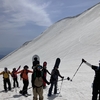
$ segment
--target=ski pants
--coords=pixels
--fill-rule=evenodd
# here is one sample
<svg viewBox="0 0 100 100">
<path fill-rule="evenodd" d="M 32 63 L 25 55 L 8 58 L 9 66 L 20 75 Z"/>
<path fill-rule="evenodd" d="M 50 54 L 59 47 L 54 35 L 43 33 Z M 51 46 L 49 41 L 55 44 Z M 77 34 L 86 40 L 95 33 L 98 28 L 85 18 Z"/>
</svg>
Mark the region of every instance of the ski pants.
<svg viewBox="0 0 100 100">
<path fill-rule="evenodd" d="M 27 90 L 29 83 L 29 81 L 27 80 L 23 80 L 23 91 L 22 89 L 23 94 L 27 94 Z"/>
<path fill-rule="evenodd" d="M 92 100 L 100 100 L 100 82 L 99 84 L 97 83 L 93 83 L 93 87 L 92 96 Z M 99 95 L 99 99 L 97 99 L 98 97 L 98 93 Z"/>
<path fill-rule="evenodd" d="M 3 82 L 4 84 L 4 90 L 7 91 L 7 83 L 8 85 L 8 89 L 11 90 L 11 86 L 10 79 L 8 78 L 4 78 Z"/>
<path fill-rule="evenodd" d="M 54 81 L 53 83 L 52 81 L 49 89 L 49 93 L 47 93 L 51 95 L 52 93 L 53 85 L 54 87 L 54 94 L 58 93 L 57 92 L 57 81 Z"/>
<path fill-rule="evenodd" d="M 13 79 L 13 87 L 16 87 L 16 84 L 18 88 L 19 86 L 19 84 L 17 78 L 18 77 L 14 78 Z"/>
<path fill-rule="evenodd" d="M 34 87 L 33 90 L 33 100 L 38 100 L 38 97 L 37 97 L 39 94 L 39 100 L 43 100 L 43 87 L 38 87 L 40 88 Z"/>
</svg>

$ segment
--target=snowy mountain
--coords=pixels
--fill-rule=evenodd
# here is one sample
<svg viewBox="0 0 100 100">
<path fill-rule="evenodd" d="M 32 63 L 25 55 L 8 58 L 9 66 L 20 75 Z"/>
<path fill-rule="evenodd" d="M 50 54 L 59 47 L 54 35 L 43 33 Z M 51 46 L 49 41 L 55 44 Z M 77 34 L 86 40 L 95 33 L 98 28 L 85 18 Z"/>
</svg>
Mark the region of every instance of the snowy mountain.
<svg viewBox="0 0 100 100">
<path fill-rule="evenodd" d="M 32 56 L 36 54 L 40 56 L 41 65 L 42 64 L 44 60 L 48 62 L 48 70 L 52 70 L 54 63 L 56 58 L 59 57 L 61 58 L 61 62 L 59 70 L 60 70 L 60 73 L 66 77 L 72 77 L 80 64 L 82 59 L 83 58 L 95 65 L 98 65 L 99 60 L 100 60 L 99 56 L 100 52 L 100 27 L 99 29 L 100 23 L 100 4 L 97 4 L 97 5 L 77 16 L 73 17 L 69 17 L 61 20 L 52 25 L 39 36 L 25 45 L 10 54 L 4 58 L 0 60 L 0 70 L 2 71 L 4 67 L 8 67 L 11 71 L 13 67 L 18 67 L 20 64 L 22 67 L 27 64 L 31 70 L 32 62 Z M 66 80 L 63 83 L 60 96 L 49 98 L 48 99 L 47 94 L 49 86 L 44 91 L 44 100 L 91 100 L 92 94 L 92 90 L 91 85 L 93 80 L 94 72 L 91 68 L 84 64 L 83 63 L 77 74 L 74 78 L 72 82 Z M 0 93 L 0 100 L 12 100 L 14 99 L 13 95 L 17 95 L 18 89 L 17 88 L 17 92 L 10 93 L 10 92 L 7 94 L 8 98 L 4 97 L 5 93 Z M 17 100 L 25 100 L 25 98 L 23 97 L 19 97 L 15 99 Z M 33 96 L 29 96 L 26 100 L 31 100 Z M 59 82 L 58 86 L 60 89 L 61 83 L 61 82 Z M 32 93 L 32 91 L 30 88 L 29 92 Z M 1 91 L 4 87 L 0 87 Z M 1 76 L 0 78 L 1 82 L 2 80 Z M 1 84 L 0 82 L 1 86 L 3 86 L 2 82 Z M 22 87 L 22 84 L 20 84 L 20 87 Z M 48 81 L 49 79 L 49 74 L 48 76 Z"/>
</svg>

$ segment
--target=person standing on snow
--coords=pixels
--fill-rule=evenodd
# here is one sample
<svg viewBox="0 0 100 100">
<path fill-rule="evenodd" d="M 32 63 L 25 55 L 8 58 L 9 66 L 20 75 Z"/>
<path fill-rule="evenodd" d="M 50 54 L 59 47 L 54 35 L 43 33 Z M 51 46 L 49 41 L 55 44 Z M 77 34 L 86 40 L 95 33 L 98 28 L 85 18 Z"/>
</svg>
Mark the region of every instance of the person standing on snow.
<svg viewBox="0 0 100 100">
<path fill-rule="evenodd" d="M 13 79 L 13 88 L 17 87 L 16 86 L 16 84 L 18 88 L 19 87 L 18 78 L 16 72 L 18 72 L 18 70 L 19 70 L 21 66 L 20 65 L 16 71 L 16 67 L 15 69 L 14 67 L 11 75 Z"/>
<path fill-rule="evenodd" d="M 58 66 L 55 66 L 51 73 L 51 76 L 50 81 L 51 85 L 49 89 L 48 96 L 51 96 L 52 94 L 52 90 L 54 85 L 54 94 L 57 94 L 57 88 L 58 76 L 62 78 L 63 81 L 64 76 L 61 76 L 59 70 L 58 71 Z"/>
<path fill-rule="evenodd" d="M 17 74 L 21 73 L 21 76 L 23 80 L 23 88 L 20 92 L 21 94 L 27 96 L 28 95 L 27 91 L 29 83 L 28 74 L 29 73 L 33 73 L 33 71 L 27 69 L 30 68 L 26 65 L 25 65 L 23 70 L 22 70 L 18 72 L 15 73 Z"/>
<path fill-rule="evenodd" d="M 6 93 L 7 91 L 7 83 L 8 85 L 8 90 L 11 90 L 11 83 L 9 77 L 9 73 L 11 76 L 11 72 L 5 67 L 3 72 L 0 73 L 1 76 L 3 73 L 3 77 L 4 89 Z"/>
<path fill-rule="evenodd" d="M 99 66 L 92 65 L 83 59 L 82 58 L 82 62 L 83 62 L 89 66 L 95 71 L 95 75 L 94 79 L 93 84 L 92 96 L 92 100 L 97 100 L 98 93 L 99 95 L 99 100 L 100 100 L 100 63 L 99 61 Z"/>
<path fill-rule="evenodd" d="M 47 73 L 50 75 L 51 75 L 49 71 L 45 68 L 47 68 L 47 62 L 45 62 L 47 61 L 43 62 L 43 67 L 42 72 L 43 70 L 43 75 L 46 79 Z M 46 83 L 47 82 L 43 81 L 43 88 L 46 88 Z"/>
<path fill-rule="evenodd" d="M 37 65 L 34 70 L 34 71 L 32 75 L 32 81 L 31 79 L 33 90 L 33 100 L 38 100 L 37 96 L 38 97 L 39 95 L 39 100 L 43 100 L 43 81 L 45 81 L 49 86 L 50 82 L 49 83 L 43 75 L 42 66 L 41 65 Z"/>
</svg>

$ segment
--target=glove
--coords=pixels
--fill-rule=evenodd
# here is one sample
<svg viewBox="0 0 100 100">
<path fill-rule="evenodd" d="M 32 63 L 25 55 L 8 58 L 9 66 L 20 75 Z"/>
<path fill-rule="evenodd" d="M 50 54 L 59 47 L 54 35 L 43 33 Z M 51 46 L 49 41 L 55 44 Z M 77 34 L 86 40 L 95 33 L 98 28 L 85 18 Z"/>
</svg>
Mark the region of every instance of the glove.
<svg viewBox="0 0 100 100">
<path fill-rule="evenodd" d="M 61 78 L 64 79 L 64 76 Z"/>
<path fill-rule="evenodd" d="M 19 69 L 21 66 L 20 64 Z"/>
<path fill-rule="evenodd" d="M 67 80 L 70 80 L 69 76 L 68 78 L 67 76 Z"/>
<path fill-rule="evenodd" d="M 50 83 L 51 82 L 46 83 L 49 85 Z"/>
<path fill-rule="evenodd" d="M 83 59 L 82 58 L 82 62 L 86 63 L 87 62 Z"/>
</svg>

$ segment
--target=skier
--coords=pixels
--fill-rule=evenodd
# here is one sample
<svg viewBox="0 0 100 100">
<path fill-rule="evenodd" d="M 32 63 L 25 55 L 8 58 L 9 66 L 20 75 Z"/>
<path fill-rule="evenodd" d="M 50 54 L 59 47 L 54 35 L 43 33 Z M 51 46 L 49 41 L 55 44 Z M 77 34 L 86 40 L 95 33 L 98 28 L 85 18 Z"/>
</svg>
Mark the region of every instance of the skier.
<svg viewBox="0 0 100 100">
<path fill-rule="evenodd" d="M 20 92 L 22 95 L 27 96 L 28 96 L 27 89 L 29 84 L 28 73 L 33 73 L 33 71 L 27 69 L 29 68 L 26 64 L 23 69 L 23 70 L 20 71 L 15 73 L 17 74 L 21 73 L 21 74 L 23 81 L 23 88 Z"/>
<path fill-rule="evenodd" d="M 11 73 L 13 80 L 13 88 L 15 88 L 16 87 L 15 82 L 17 85 L 17 87 L 19 87 L 18 78 L 16 72 L 18 72 L 18 70 L 19 70 L 21 66 L 20 65 L 16 71 L 16 68 L 13 68 L 12 75 Z"/>
<path fill-rule="evenodd" d="M 42 72 L 43 70 L 43 75 L 46 79 L 47 73 L 50 75 L 51 75 L 49 71 L 47 69 L 47 62 L 45 62 L 47 61 L 43 62 L 43 67 Z M 46 83 L 47 82 L 43 81 L 43 88 L 46 88 Z"/>
<path fill-rule="evenodd" d="M 100 63 L 99 61 L 99 66 L 92 65 L 83 59 L 82 58 L 82 62 L 83 62 L 89 66 L 95 71 L 95 75 L 94 79 L 93 84 L 92 96 L 92 100 L 97 100 L 98 93 L 99 95 L 99 100 L 100 100 Z"/>
<path fill-rule="evenodd" d="M 11 76 L 11 72 L 6 68 L 8 67 L 5 67 L 3 72 L 0 73 L 1 76 L 3 73 L 3 77 L 4 89 L 6 93 L 7 91 L 7 83 L 8 85 L 8 90 L 11 90 L 11 83 L 9 77 L 9 73 Z"/>
<path fill-rule="evenodd" d="M 52 69 L 50 81 L 51 85 L 49 89 L 48 96 L 51 96 L 52 94 L 53 84 L 55 86 L 54 89 L 54 94 L 57 94 L 57 88 L 58 76 L 62 78 L 63 81 L 64 76 L 61 76 L 59 70 L 58 71 L 58 66 L 54 66 L 53 71 Z"/>
<path fill-rule="evenodd" d="M 49 83 L 43 75 L 42 66 L 41 65 L 37 65 L 35 69 L 34 70 L 34 71 L 32 75 L 32 80 L 33 94 L 33 100 L 38 100 L 37 97 L 38 96 L 39 96 L 39 100 L 43 100 L 43 81 L 45 81 L 49 86 L 50 82 Z"/>
<path fill-rule="evenodd" d="M 37 64 L 41 64 L 40 63 L 37 59 L 37 57 L 35 57 L 33 63 L 32 69 L 34 69 L 34 68 Z"/>
</svg>

